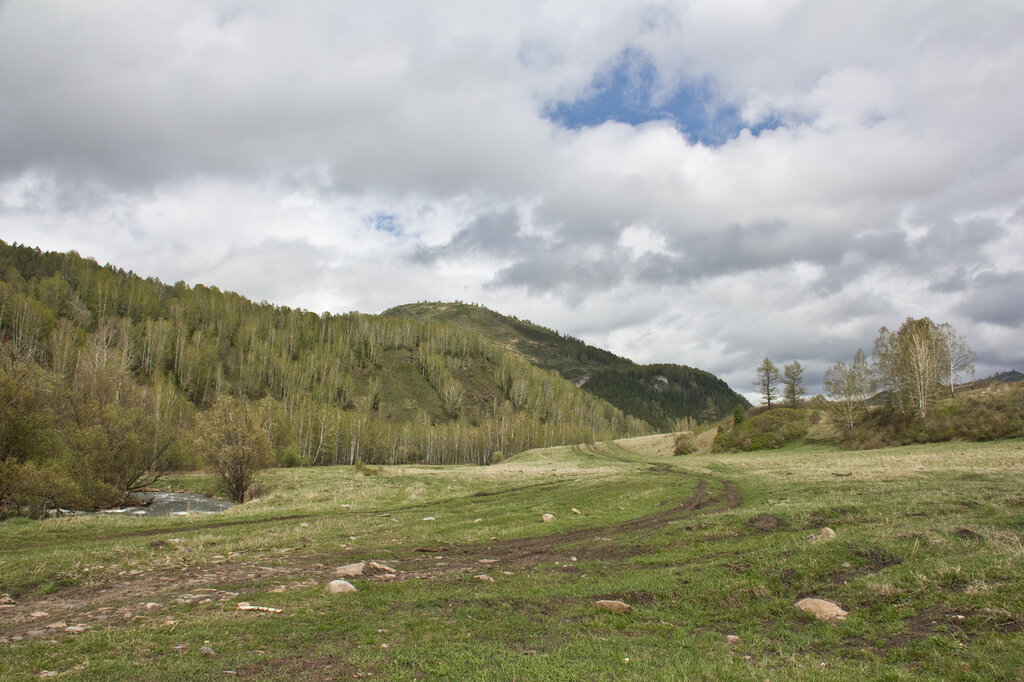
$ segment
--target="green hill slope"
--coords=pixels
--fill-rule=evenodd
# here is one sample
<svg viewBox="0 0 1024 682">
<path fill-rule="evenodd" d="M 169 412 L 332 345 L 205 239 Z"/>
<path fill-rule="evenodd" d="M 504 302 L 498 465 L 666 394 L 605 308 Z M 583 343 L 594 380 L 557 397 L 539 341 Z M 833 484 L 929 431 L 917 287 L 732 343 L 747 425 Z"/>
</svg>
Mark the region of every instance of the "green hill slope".
<svg viewBox="0 0 1024 682">
<path fill-rule="evenodd" d="M 278 464 L 490 462 L 497 452 L 507 455 L 538 446 L 585 442 L 650 431 L 649 426 L 477 332 L 454 325 L 391 316 L 318 314 L 249 300 L 208 286 L 170 285 L 69 253 L 56 253 L 0 242 L 0 460 L 7 482 L 16 475 L 45 494 L 58 476 L 69 491 L 91 481 L 87 498 L 108 498 L 142 484 L 161 468 L 191 465 L 196 417 L 220 400 L 256 405 L 270 426 Z"/>
<path fill-rule="evenodd" d="M 673 430 L 681 419 L 717 419 L 729 413 L 738 405 L 750 406 L 746 399 L 731 390 L 725 382 L 705 371 L 676 364 L 639 365 L 605 350 L 589 346 L 580 340 L 514 317 L 506 316 L 483 307 L 469 304 L 432 302 L 402 305 L 383 312 L 384 316 L 447 323 L 476 332 L 519 353 L 541 368 L 556 371 L 594 395 L 606 400 L 629 415 L 645 421 L 660 431 Z"/>
</svg>

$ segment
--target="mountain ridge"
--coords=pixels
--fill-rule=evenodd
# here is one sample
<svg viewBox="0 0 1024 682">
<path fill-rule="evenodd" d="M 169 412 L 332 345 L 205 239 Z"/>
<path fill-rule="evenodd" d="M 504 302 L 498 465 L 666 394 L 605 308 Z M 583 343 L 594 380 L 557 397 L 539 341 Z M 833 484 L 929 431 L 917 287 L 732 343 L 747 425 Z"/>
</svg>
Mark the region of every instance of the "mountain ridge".
<svg viewBox="0 0 1024 682">
<path fill-rule="evenodd" d="M 458 302 L 422 302 L 397 306 L 384 311 L 382 315 L 450 323 L 482 334 L 515 350 L 540 367 L 557 372 L 584 390 L 606 400 L 626 413 L 643 420 L 662 431 L 680 430 L 690 421 L 715 421 L 730 413 L 737 405 L 750 406 L 748 401 L 711 373 L 696 368 L 670 363 L 640 365 L 629 359 L 590 345 L 579 339 L 516 317 L 502 314 L 482 306 Z"/>
</svg>

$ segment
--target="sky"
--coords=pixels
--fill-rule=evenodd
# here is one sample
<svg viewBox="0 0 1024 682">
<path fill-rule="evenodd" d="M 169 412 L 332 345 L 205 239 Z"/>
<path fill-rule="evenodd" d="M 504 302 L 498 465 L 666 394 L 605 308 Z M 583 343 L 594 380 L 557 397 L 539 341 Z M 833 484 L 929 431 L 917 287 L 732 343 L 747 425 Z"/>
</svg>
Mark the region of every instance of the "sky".
<svg viewBox="0 0 1024 682">
<path fill-rule="evenodd" d="M 978 377 L 1024 366 L 1024 4 L 1015 0 L 774 0 L 610 1 L 454 0 L 373 2 L 245 0 L 0 0 L 0 239 L 87 256 L 169 282 L 203 283 L 275 303 L 315 311 L 378 313 L 394 305 L 427 300 L 461 300 L 534 321 L 641 362 L 673 362 L 706 369 L 753 398 L 755 368 L 763 358 L 802 364 L 810 393 L 820 392 L 824 369 L 871 347 L 881 325 L 896 328 L 909 316 L 951 323 L 976 352 Z"/>
</svg>

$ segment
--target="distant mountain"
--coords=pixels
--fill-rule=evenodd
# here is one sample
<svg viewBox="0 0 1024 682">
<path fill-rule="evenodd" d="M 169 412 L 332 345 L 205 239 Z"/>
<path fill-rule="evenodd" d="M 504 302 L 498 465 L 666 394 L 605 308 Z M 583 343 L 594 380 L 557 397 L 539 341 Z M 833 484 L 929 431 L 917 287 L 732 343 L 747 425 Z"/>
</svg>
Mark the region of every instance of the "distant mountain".
<svg viewBox="0 0 1024 682">
<path fill-rule="evenodd" d="M 724 417 L 738 405 L 749 407 L 748 401 L 728 387 L 724 381 L 705 371 L 677 364 L 638 365 L 630 360 L 587 344 L 578 339 L 515 317 L 506 316 L 478 305 L 460 303 L 423 302 L 398 306 L 382 313 L 386 317 L 398 317 L 449 324 L 474 332 L 517 352 L 539 367 L 555 371 L 590 393 L 602 398 L 629 415 L 645 421 L 660 431 L 674 430 L 679 420 L 689 417 L 699 421 Z"/>
<path fill-rule="evenodd" d="M 1009 384 L 1024 381 L 1024 374 L 1015 370 L 1010 370 L 995 374 L 987 378 L 970 382 L 963 387 L 968 388 L 979 388 L 995 384 Z"/>
</svg>

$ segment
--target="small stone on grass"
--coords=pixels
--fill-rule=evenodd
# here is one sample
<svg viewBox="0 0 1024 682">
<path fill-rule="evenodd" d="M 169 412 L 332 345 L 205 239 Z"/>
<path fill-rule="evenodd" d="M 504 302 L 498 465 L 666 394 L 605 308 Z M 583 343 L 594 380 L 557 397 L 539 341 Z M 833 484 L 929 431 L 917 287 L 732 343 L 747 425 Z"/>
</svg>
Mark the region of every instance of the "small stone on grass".
<svg viewBox="0 0 1024 682">
<path fill-rule="evenodd" d="M 595 608 L 600 611 L 606 611 L 618 613 L 625 613 L 627 614 L 632 612 L 632 607 L 624 602 L 616 600 L 599 600 L 595 602 Z"/>
</svg>

